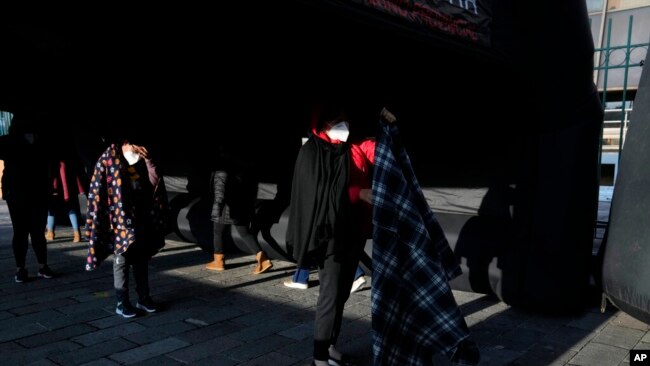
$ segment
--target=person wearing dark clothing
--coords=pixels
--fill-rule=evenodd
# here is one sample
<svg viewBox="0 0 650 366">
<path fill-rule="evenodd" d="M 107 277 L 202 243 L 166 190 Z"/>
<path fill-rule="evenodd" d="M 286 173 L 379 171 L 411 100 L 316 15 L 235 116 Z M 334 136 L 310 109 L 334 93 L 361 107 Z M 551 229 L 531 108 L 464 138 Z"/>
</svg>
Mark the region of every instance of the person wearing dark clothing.
<svg viewBox="0 0 650 366">
<path fill-rule="evenodd" d="M 61 209 L 68 216 L 73 230 L 73 242 L 77 243 L 81 241 L 77 211 L 78 211 L 78 195 L 86 192 L 82 181 L 82 177 L 72 160 L 73 159 L 61 158 L 52 163 L 52 195 L 49 201 L 46 238 L 49 241 L 54 240 L 56 236 L 55 231 L 56 215 Z"/>
<path fill-rule="evenodd" d="M 39 265 L 38 276 L 51 279 L 54 275 L 47 265 L 47 252 L 44 228 L 46 223 L 48 198 L 51 190 L 49 176 L 49 166 L 43 141 L 36 132 L 35 120 L 17 115 L 13 118 L 8 135 L 0 137 L 0 159 L 4 161 L 5 166 L 2 178 L 2 194 L 7 203 L 13 227 L 12 247 L 17 268 L 14 280 L 19 283 L 28 281 L 28 272 L 25 266 L 28 244 L 30 239 Z"/>
<path fill-rule="evenodd" d="M 222 151 L 221 162 L 222 169 L 212 172 L 212 183 L 213 205 L 211 215 L 213 223 L 214 239 L 213 243 L 214 247 L 213 261 L 206 265 L 207 270 L 225 271 L 225 262 L 223 242 L 224 229 L 229 225 L 234 228 L 248 247 L 256 252 L 256 266 L 251 274 L 260 274 L 270 269 L 273 265 L 261 247 L 256 237 L 250 230 L 251 221 L 254 215 L 258 183 L 251 174 L 249 169 L 234 162 L 234 157 L 230 156 L 230 152 Z"/>
<path fill-rule="evenodd" d="M 355 153 L 350 152 L 356 148 L 366 151 L 357 157 L 363 158 L 363 166 L 369 169 L 374 156 L 374 142 L 370 141 L 358 144 L 346 143 L 349 133 L 348 116 L 342 106 L 331 104 L 322 109 L 312 122 L 312 134 L 300 150 L 295 165 L 291 196 L 290 214 L 287 232 L 287 245 L 291 247 L 299 268 L 307 268 L 309 263 L 317 264 L 320 284 L 316 312 L 314 331 L 314 364 L 318 366 L 332 364 L 348 364 L 351 357 L 341 354 L 335 347 L 341 328 L 344 304 L 349 297 L 359 260 L 366 241 L 365 218 L 359 213 L 361 202 L 371 207 L 370 180 L 360 185 L 356 170 Z"/>
<path fill-rule="evenodd" d="M 138 298 L 136 308 L 151 313 L 157 311 L 157 306 L 150 296 L 148 273 L 148 262 L 165 244 L 169 218 L 166 189 L 161 174 L 145 147 L 133 144 L 127 139 L 123 139 L 117 144 L 113 144 L 102 154 L 97 163 L 91 181 L 88 198 L 88 210 L 86 224 L 86 235 L 89 241 L 89 246 L 86 270 L 94 270 L 111 252 L 115 256 L 113 265 L 114 285 L 117 300 L 116 313 L 126 318 L 134 317 L 136 313 L 129 300 L 129 268 L 133 266 L 133 272 Z"/>
</svg>

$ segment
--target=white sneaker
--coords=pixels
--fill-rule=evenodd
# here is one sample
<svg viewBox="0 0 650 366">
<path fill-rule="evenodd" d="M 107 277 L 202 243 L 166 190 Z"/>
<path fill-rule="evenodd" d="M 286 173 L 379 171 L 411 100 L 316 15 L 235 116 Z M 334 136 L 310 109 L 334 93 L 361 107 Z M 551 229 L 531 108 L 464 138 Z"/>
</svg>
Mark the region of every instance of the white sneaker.
<svg viewBox="0 0 650 366">
<path fill-rule="evenodd" d="M 303 283 L 295 282 L 292 280 L 288 280 L 283 282 L 284 286 L 291 288 L 299 289 L 303 290 L 308 289 L 308 284 Z"/>
<path fill-rule="evenodd" d="M 352 287 L 350 293 L 354 293 L 363 289 L 365 286 L 366 281 L 365 276 L 362 276 L 358 278 L 353 282 Z"/>
</svg>

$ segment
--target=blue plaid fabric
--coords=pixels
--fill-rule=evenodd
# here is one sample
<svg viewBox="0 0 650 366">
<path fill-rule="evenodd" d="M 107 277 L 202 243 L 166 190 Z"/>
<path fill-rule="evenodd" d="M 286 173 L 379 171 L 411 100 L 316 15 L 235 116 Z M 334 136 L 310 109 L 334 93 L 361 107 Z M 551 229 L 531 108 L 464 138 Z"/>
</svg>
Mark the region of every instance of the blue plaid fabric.
<svg viewBox="0 0 650 366">
<path fill-rule="evenodd" d="M 376 144 L 373 189 L 374 202 L 373 223 L 372 325 L 373 331 L 373 353 L 375 366 L 388 365 L 431 365 L 433 353 L 442 353 L 453 360 L 455 364 L 470 365 L 478 363 L 478 349 L 468 339 L 469 331 L 448 283 L 462 272 L 441 228 L 425 199 L 411 166 L 409 157 L 401 143 L 396 125 L 381 124 L 381 130 Z M 461 346 L 475 351 L 468 359 L 464 359 L 462 352 L 455 352 Z"/>
</svg>

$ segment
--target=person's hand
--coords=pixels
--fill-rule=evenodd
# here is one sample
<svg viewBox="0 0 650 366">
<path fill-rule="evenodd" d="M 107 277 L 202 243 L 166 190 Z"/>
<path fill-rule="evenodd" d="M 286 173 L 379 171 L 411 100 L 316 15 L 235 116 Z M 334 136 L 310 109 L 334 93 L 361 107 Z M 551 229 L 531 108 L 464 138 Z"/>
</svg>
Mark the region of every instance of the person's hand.
<svg viewBox="0 0 650 366">
<path fill-rule="evenodd" d="M 149 154 L 146 148 L 142 146 L 136 145 L 131 145 L 132 149 L 132 151 L 138 154 L 141 158 L 146 159 L 150 159 Z"/>
<path fill-rule="evenodd" d="M 381 110 L 380 115 L 380 119 L 386 123 L 390 124 L 395 122 L 396 120 L 396 116 L 392 113 L 385 108 L 387 107 L 385 107 Z"/>
<path fill-rule="evenodd" d="M 372 205 L 372 197 L 373 199 L 372 193 L 372 189 L 368 189 L 366 188 L 364 189 L 360 189 L 359 194 L 359 198 L 363 201 L 367 202 L 367 203 Z"/>
</svg>

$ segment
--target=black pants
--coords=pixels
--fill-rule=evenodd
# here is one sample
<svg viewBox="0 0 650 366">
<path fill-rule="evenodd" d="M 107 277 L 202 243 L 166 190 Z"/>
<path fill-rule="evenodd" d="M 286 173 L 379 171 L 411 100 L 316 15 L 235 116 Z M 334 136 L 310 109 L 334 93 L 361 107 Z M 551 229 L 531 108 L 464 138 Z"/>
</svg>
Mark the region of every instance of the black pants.
<svg viewBox="0 0 650 366">
<path fill-rule="evenodd" d="M 116 293 L 117 302 L 124 302 L 129 300 L 129 268 L 133 267 L 133 273 L 136 284 L 136 291 L 140 300 L 142 300 L 149 296 L 149 289 L 148 266 L 149 258 L 145 256 L 129 256 L 127 250 L 127 255 L 115 255 L 113 264 L 114 286 Z"/>
<path fill-rule="evenodd" d="M 359 259 L 359 253 L 354 249 L 350 253 L 346 253 L 345 257 L 334 255 L 329 255 L 317 261 L 319 269 L 319 295 L 317 303 L 314 332 L 314 359 L 327 361 L 329 354 L 328 350 L 330 345 L 335 345 L 339 335 L 342 323 L 344 306 L 349 296 Z"/>
<path fill-rule="evenodd" d="M 260 245 L 256 238 L 250 231 L 248 225 L 231 225 L 237 231 L 239 235 L 245 243 L 247 247 L 254 251 L 256 253 L 262 250 Z M 224 224 L 213 222 L 213 233 L 214 237 L 213 241 L 214 253 L 217 254 L 223 254 L 223 234 L 225 227 L 229 224 Z"/>
<path fill-rule="evenodd" d="M 14 202 L 7 199 L 7 204 L 12 222 L 13 232 L 12 247 L 17 268 L 21 268 L 25 267 L 26 256 L 30 237 L 31 237 L 32 246 L 39 264 L 43 265 L 47 264 L 47 250 L 45 237 L 44 233 L 47 219 L 47 206 L 46 202 Z"/>
</svg>

